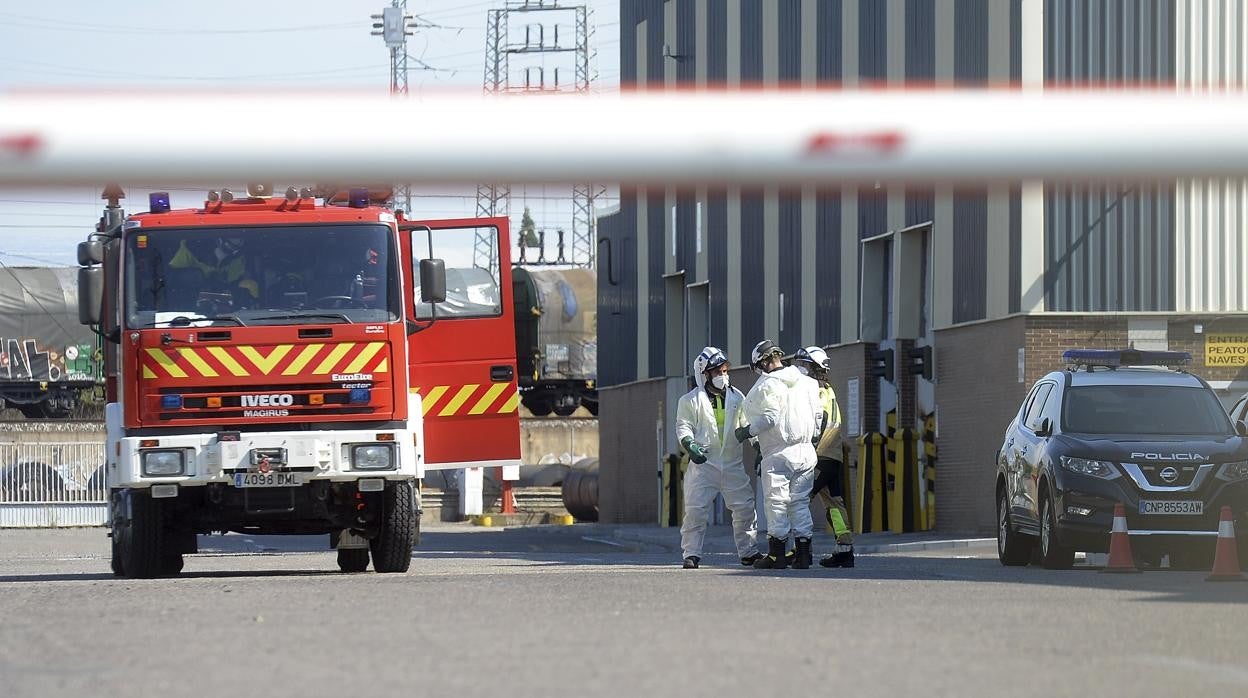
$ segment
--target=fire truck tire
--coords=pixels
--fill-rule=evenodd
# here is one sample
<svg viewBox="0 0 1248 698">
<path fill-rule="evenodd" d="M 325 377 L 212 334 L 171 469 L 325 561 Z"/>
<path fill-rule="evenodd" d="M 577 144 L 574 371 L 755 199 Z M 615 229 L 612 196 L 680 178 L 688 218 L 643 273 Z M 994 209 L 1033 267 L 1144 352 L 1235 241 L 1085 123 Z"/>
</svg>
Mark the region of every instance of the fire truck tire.
<svg viewBox="0 0 1248 698">
<path fill-rule="evenodd" d="M 340 570 L 345 573 L 356 573 L 363 572 L 367 569 L 369 562 L 369 551 L 367 548 L 345 549 L 339 548 L 337 551 L 337 559 Z"/>
<path fill-rule="evenodd" d="M 110 567 L 114 575 L 122 578 L 125 574 L 122 564 L 119 542 L 118 542 L 120 534 L 114 529 L 111 538 L 111 552 Z"/>
<path fill-rule="evenodd" d="M 161 560 L 161 575 L 178 575 L 183 570 L 184 564 L 184 557 L 180 554 L 165 554 Z"/>
<path fill-rule="evenodd" d="M 377 536 L 370 541 L 374 570 L 379 573 L 398 573 L 405 572 L 409 569 L 417 526 L 417 515 L 411 482 L 396 482 L 388 484 L 383 494 L 383 513 L 382 524 Z"/>
<path fill-rule="evenodd" d="M 130 501 L 130 516 L 120 528 L 119 548 L 121 563 L 125 576 L 133 578 L 155 578 L 164 573 L 163 534 L 162 519 L 159 502 L 151 498 L 147 492 L 131 492 L 126 495 Z"/>
</svg>

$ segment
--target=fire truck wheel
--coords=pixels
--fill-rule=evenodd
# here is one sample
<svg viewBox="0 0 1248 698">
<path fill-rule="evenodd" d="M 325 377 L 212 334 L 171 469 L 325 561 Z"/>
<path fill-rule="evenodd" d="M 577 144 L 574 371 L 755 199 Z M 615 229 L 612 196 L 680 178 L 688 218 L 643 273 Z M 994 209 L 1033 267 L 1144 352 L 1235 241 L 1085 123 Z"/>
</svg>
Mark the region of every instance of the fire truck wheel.
<svg viewBox="0 0 1248 698">
<path fill-rule="evenodd" d="M 337 553 L 338 566 L 343 573 L 356 573 L 363 572 L 367 569 L 369 562 L 369 550 L 366 548 L 346 549 L 338 548 Z"/>
<path fill-rule="evenodd" d="M 389 482 L 383 494 L 383 514 L 382 525 L 378 534 L 370 543 L 375 572 L 384 573 L 406 572 L 409 568 L 417 525 L 417 516 L 414 503 L 412 482 Z"/>
<path fill-rule="evenodd" d="M 144 491 L 136 492 L 131 491 L 122 496 L 130 498 L 130 514 L 120 527 L 120 539 L 118 543 L 121 565 L 125 575 L 132 578 L 154 578 L 160 576 L 164 570 L 162 549 L 163 545 L 163 533 L 160 503 Z"/>
<path fill-rule="evenodd" d="M 112 571 L 115 576 L 121 577 L 125 575 L 124 569 L 122 565 L 121 555 L 119 542 L 120 534 L 118 530 L 114 527 L 111 538 L 111 553 L 110 566 Z"/>
<path fill-rule="evenodd" d="M 184 557 L 180 554 L 165 554 L 161 560 L 161 574 L 170 576 L 179 574 L 183 570 L 184 564 Z"/>
</svg>

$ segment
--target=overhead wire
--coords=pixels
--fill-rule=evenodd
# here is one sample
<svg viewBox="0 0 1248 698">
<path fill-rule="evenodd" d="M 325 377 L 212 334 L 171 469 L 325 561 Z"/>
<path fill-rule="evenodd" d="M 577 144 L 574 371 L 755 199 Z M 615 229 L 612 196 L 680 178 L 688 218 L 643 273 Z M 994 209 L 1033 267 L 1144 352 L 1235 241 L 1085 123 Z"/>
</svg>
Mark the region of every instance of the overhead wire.
<svg viewBox="0 0 1248 698">
<path fill-rule="evenodd" d="M 103 31 L 118 34 L 137 34 L 191 36 L 288 33 L 348 29 L 355 31 L 369 27 L 369 22 L 364 19 L 330 23 L 261 28 L 234 28 L 230 29 L 158 27 L 150 26 L 145 27 L 111 24 L 80 22 L 58 18 L 46 18 L 0 11 L 0 17 L 8 18 L 9 25 L 58 31 L 97 33 Z"/>
</svg>

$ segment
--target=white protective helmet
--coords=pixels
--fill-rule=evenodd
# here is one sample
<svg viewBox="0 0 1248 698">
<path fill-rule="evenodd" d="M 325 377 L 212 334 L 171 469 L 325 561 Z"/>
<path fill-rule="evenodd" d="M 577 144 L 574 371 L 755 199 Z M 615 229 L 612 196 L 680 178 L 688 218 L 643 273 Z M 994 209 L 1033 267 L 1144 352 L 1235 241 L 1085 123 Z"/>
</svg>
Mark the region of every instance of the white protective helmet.
<svg viewBox="0 0 1248 698">
<path fill-rule="evenodd" d="M 714 369 L 728 362 L 727 356 L 721 349 L 711 346 L 706 346 L 695 359 L 693 365 L 694 372 L 698 374 Z"/>
<path fill-rule="evenodd" d="M 772 355 L 776 356 L 783 357 L 784 353 L 774 342 L 765 339 L 756 344 L 751 353 L 751 366 L 756 373 L 760 375 L 767 372 L 762 366 Z"/>
<path fill-rule="evenodd" d="M 813 365 L 816 369 L 827 370 L 829 367 L 827 354 L 821 347 L 815 346 L 810 346 L 798 350 L 794 357 L 794 362 L 805 362 Z"/>
</svg>

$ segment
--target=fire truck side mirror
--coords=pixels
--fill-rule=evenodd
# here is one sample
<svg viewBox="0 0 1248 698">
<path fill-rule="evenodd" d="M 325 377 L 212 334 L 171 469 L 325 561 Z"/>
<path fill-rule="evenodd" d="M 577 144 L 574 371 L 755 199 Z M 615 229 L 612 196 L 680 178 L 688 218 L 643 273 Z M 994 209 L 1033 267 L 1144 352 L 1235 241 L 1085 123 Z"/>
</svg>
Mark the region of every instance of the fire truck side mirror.
<svg viewBox="0 0 1248 698">
<path fill-rule="evenodd" d="M 420 273 L 421 295 L 422 302 L 435 303 L 446 302 L 446 273 L 444 260 L 433 258 L 420 259 Z"/>
<path fill-rule="evenodd" d="M 86 267 L 80 267 L 78 271 L 78 313 L 80 323 L 86 325 L 99 325 L 101 321 L 101 312 L 103 301 L 104 278 L 103 267 L 97 265 Z"/>
<path fill-rule="evenodd" d="M 78 245 L 77 251 L 78 263 L 82 266 L 89 266 L 95 264 L 101 264 L 104 260 L 104 244 L 98 240 L 81 241 Z"/>
</svg>

